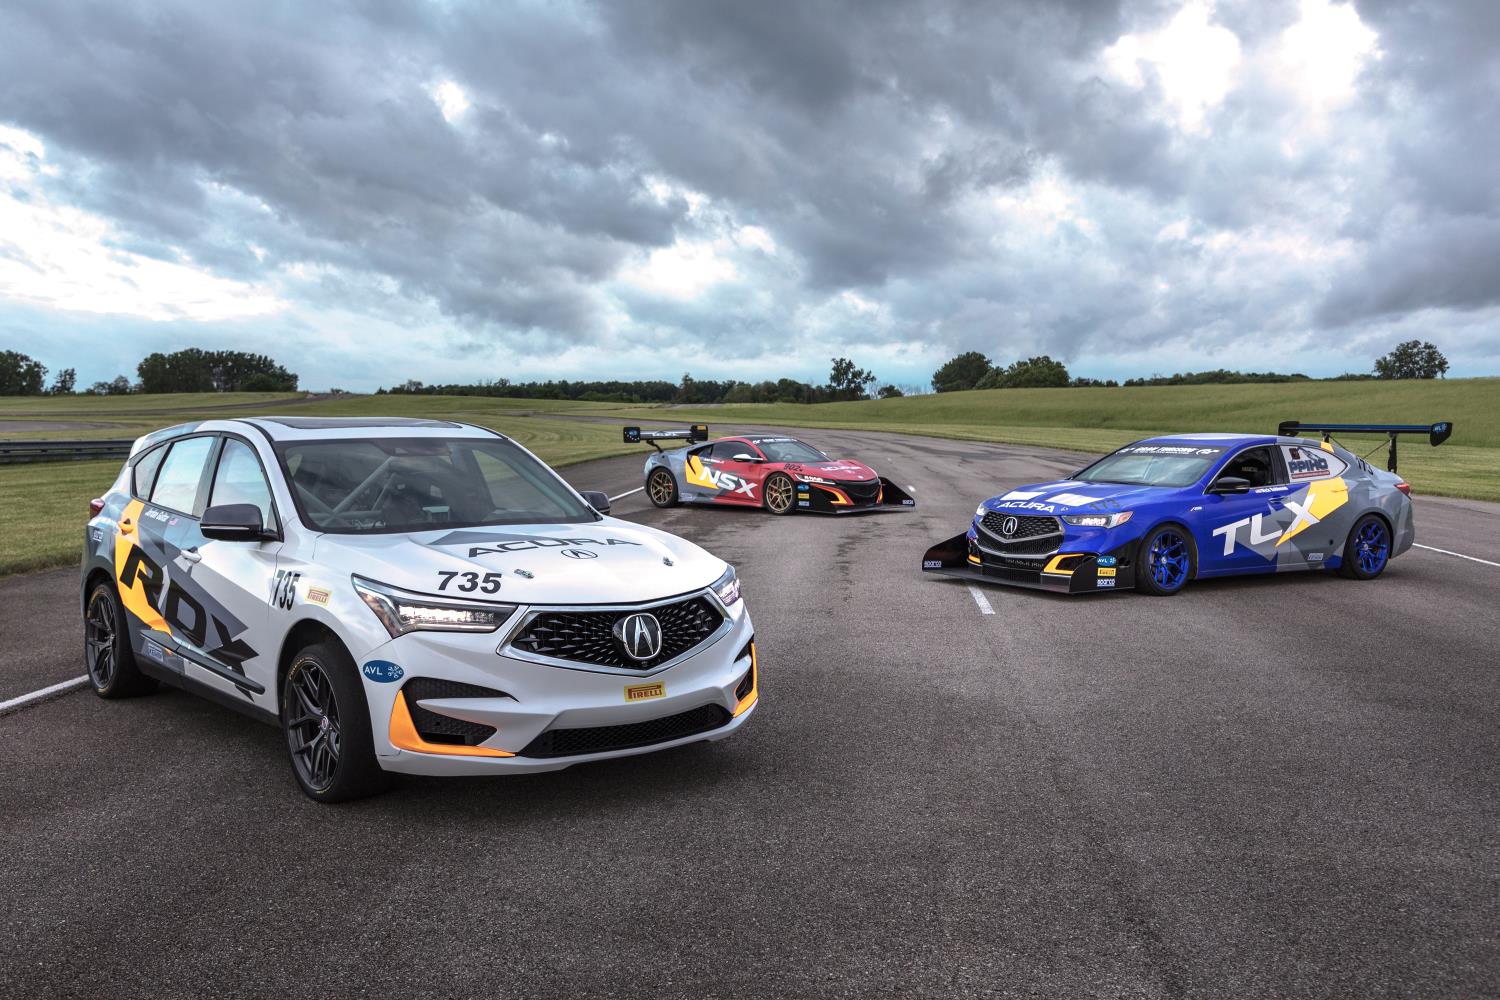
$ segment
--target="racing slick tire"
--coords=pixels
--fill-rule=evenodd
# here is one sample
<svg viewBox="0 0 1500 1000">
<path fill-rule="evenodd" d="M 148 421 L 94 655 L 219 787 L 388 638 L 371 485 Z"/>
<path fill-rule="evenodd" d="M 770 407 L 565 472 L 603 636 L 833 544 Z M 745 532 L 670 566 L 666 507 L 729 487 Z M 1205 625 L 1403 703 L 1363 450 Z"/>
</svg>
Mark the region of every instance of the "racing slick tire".
<svg viewBox="0 0 1500 1000">
<path fill-rule="evenodd" d="M 795 509 L 795 499 L 796 491 L 794 483 L 788 475 L 777 472 L 765 479 L 763 504 L 764 508 L 772 514 L 782 516 L 792 513 Z"/>
<path fill-rule="evenodd" d="M 1190 532 L 1177 524 L 1165 524 L 1154 529 L 1140 542 L 1135 571 L 1136 588 L 1146 594 L 1154 596 L 1172 596 L 1181 591 L 1196 572 L 1196 553 Z"/>
<path fill-rule="evenodd" d="M 133 653 L 124 611 L 112 582 L 100 582 L 91 590 L 85 610 L 85 663 L 90 684 L 98 697 L 109 699 L 124 698 L 146 694 L 156 690 L 158 682 L 140 671 Z"/>
<path fill-rule="evenodd" d="M 293 774 L 305 795 L 320 803 L 342 802 L 375 794 L 387 788 L 390 778 L 379 766 L 374 752 L 370 716 L 362 684 L 352 658 L 338 641 L 329 639 L 300 649 L 287 672 L 282 688 L 281 717 Z"/>
<path fill-rule="evenodd" d="M 655 507 L 664 508 L 676 506 L 679 502 L 679 494 L 674 475 L 668 469 L 658 468 L 653 470 L 647 478 L 646 485 L 646 491 L 651 502 Z"/>
<path fill-rule="evenodd" d="M 1347 537 L 1339 572 L 1348 579 L 1371 580 L 1382 574 L 1389 562 L 1391 547 L 1391 533 L 1388 523 L 1379 514 L 1369 513 L 1357 520 Z"/>
</svg>

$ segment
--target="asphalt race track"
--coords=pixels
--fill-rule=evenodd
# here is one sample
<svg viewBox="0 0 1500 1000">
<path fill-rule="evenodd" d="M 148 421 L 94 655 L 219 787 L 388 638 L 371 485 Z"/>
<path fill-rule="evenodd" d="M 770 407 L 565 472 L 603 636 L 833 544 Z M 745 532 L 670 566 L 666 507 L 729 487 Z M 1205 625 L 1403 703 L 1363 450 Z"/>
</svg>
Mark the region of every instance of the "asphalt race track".
<svg viewBox="0 0 1500 1000">
<path fill-rule="evenodd" d="M 923 548 L 962 529 L 978 500 L 1005 487 L 1068 473 L 1077 457 L 1014 447 L 836 432 L 805 432 L 814 444 L 865 460 L 915 493 L 916 512 L 842 519 L 705 509 L 653 510 L 639 493 L 617 502 L 615 513 L 691 537 L 738 566 L 758 631 L 764 673 L 760 711 L 735 739 L 551 774 L 500 780 L 401 779 L 390 795 L 345 807 L 317 807 L 296 791 L 279 732 L 181 693 L 107 704 L 80 691 L 0 717 L 0 995 L 7 997 L 369 996 L 374 997 L 1224 996 L 1500 996 L 1500 705 L 1495 697 L 1500 611 L 1500 505 L 1418 498 L 1418 542 L 1472 558 L 1414 549 L 1370 584 L 1323 574 L 1196 583 L 1172 600 L 1123 593 L 1078 599 L 987 587 L 988 615 L 965 584 L 921 577 Z M 67 570 L 0 581 L 0 701 L 83 673 L 75 572 Z M 567 472 L 575 485 L 619 494 L 639 486 L 644 447 Z"/>
</svg>

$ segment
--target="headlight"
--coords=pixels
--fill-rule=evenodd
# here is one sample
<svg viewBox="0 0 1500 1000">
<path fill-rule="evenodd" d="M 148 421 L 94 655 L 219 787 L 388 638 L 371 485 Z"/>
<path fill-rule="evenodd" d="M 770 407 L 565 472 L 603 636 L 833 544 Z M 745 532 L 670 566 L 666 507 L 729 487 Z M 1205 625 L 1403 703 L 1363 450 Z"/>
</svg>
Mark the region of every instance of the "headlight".
<svg viewBox="0 0 1500 1000">
<path fill-rule="evenodd" d="M 352 577 L 354 586 L 361 598 L 380 620 L 392 638 L 409 632 L 423 630 L 469 632 L 493 632 L 515 612 L 515 606 L 507 604 L 473 605 L 432 600 L 413 595 L 358 577 Z"/>
<path fill-rule="evenodd" d="M 740 600 L 740 586 L 735 569 L 731 565 L 725 572 L 711 587 L 723 605 L 727 607 Z"/>
<path fill-rule="evenodd" d="M 974 516 L 977 518 L 982 518 L 989 510 L 982 504 L 976 508 Z"/>
<path fill-rule="evenodd" d="M 822 477 L 800 473 L 793 473 L 794 478 L 805 483 L 812 483 L 826 485 L 833 485 L 833 481 Z"/>
<path fill-rule="evenodd" d="M 1066 515 L 1061 518 L 1065 523 L 1076 526 L 1082 526 L 1112 528 L 1125 523 L 1130 520 L 1133 512 L 1128 511 L 1108 514 Z"/>
</svg>

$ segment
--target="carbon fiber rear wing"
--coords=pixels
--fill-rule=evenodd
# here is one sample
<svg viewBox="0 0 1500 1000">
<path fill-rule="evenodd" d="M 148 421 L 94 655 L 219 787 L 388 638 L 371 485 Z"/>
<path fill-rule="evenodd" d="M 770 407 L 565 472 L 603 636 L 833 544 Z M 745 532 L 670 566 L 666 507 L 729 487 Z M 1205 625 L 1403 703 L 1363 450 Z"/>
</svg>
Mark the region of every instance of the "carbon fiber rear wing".
<svg viewBox="0 0 1500 1000">
<path fill-rule="evenodd" d="M 1439 422 L 1427 425 L 1369 424 L 1328 424 L 1293 421 L 1282 421 L 1278 428 L 1278 437 L 1293 437 L 1311 433 L 1322 433 L 1324 441 L 1331 441 L 1333 433 L 1368 433 L 1389 435 L 1388 471 L 1397 472 L 1397 438 L 1403 434 L 1423 434 L 1428 436 L 1431 445 L 1435 447 L 1447 440 L 1452 433 L 1453 425 L 1451 421 Z"/>
<path fill-rule="evenodd" d="M 623 429 L 623 439 L 626 444 L 649 443 L 657 450 L 661 450 L 658 441 L 685 441 L 689 443 L 708 441 L 708 428 L 706 424 L 695 424 L 686 429 L 678 430 L 644 430 L 635 426 L 628 426 Z"/>
</svg>

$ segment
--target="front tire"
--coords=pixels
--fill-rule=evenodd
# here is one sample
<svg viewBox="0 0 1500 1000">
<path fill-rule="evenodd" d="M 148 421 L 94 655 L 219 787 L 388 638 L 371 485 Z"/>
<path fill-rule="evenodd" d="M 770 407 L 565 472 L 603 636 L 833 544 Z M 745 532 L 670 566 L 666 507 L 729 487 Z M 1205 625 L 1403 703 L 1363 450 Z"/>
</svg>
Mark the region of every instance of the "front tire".
<svg viewBox="0 0 1500 1000">
<path fill-rule="evenodd" d="M 157 681 L 141 672 L 135 660 L 124 610 L 112 583 L 100 582 L 90 593 L 85 612 L 85 663 L 90 684 L 99 697 L 107 699 L 125 698 L 149 693 L 157 689 Z"/>
<path fill-rule="evenodd" d="M 1365 514 L 1355 524 L 1351 530 L 1344 547 L 1340 573 L 1348 578 L 1362 580 L 1374 579 L 1382 574 L 1389 562 L 1391 547 L 1391 534 L 1387 522 L 1377 514 Z"/>
<path fill-rule="evenodd" d="M 774 473 L 764 481 L 764 508 L 774 515 L 783 516 L 791 513 L 795 507 L 795 486 L 790 477 L 783 473 Z"/>
<path fill-rule="evenodd" d="M 295 657 L 282 686 L 281 715 L 293 773 L 304 794 L 319 803 L 333 803 L 365 797 L 386 789 L 389 778 L 376 761 L 368 706 L 354 662 L 341 645 L 332 639 L 303 648 Z"/>
<path fill-rule="evenodd" d="M 1196 571 L 1196 553 L 1189 533 L 1179 526 L 1168 524 L 1156 528 L 1142 540 L 1136 562 L 1136 589 L 1153 596 L 1171 596 L 1180 592 Z"/>
<path fill-rule="evenodd" d="M 650 500 L 655 507 L 662 508 L 667 508 L 675 506 L 679 503 L 679 495 L 675 477 L 668 469 L 658 467 L 649 474 L 646 483 L 646 491 Z"/>
</svg>

